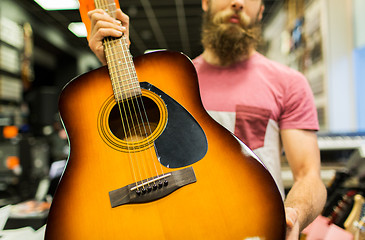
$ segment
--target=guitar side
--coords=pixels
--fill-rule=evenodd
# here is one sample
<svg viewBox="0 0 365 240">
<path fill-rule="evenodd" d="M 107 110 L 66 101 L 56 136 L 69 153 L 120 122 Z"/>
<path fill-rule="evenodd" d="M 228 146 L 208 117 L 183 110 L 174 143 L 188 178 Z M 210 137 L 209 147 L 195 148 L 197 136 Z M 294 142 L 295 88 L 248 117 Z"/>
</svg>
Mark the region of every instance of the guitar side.
<svg viewBox="0 0 365 240">
<path fill-rule="evenodd" d="M 108 192 L 118 189 L 133 182 L 133 174 L 130 170 L 131 164 L 129 153 L 114 149 L 107 144 L 100 134 L 100 111 L 109 97 L 113 94 L 107 69 L 103 67 L 81 76 L 69 83 L 62 92 L 59 103 L 60 114 L 68 135 L 71 150 L 66 169 L 63 175 L 52 204 L 45 236 L 47 240 L 62 239 L 226 239 L 256 239 L 277 240 L 285 238 L 285 217 L 282 199 L 274 181 L 264 166 L 251 155 L 249 151 L 243 152 L 241 143 L 230 133 L 209 117 L 201 103 L 195 69 L 189 60 L 183 54 L 168 52 L 156 52 L 136 58 L 134 62 L 139 81 L 147 82 L 160 89 L 179 103 L 194 117 L 204 131 L 208 144 L 208 150 L 202 159 L 191 165 L 195 172 L 196 182 L 185 186 L 160 199 L 146 203 L 124 205 L 111 208 Z M 144 154 L 152 149 L 146 148 L 135 154 Z M 153 164 L 159 165 L 158 157 L 154 155 Z M 181 169 L 170 169 L 162 166 L 165 172 L 173 171 Z"/>
</svg>

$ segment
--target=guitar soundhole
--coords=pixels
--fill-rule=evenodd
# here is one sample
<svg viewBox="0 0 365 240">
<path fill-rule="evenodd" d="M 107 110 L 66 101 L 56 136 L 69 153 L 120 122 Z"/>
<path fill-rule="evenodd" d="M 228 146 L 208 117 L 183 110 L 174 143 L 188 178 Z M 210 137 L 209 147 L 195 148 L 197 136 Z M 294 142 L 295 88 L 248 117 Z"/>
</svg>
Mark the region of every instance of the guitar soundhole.
<svg viewBox="0 0 365 240">
<path fill-rule="evenodd" d="M 151 135 L 157 127 L 160 119 L 160 113 L 159 109 L 157 105 L 153 100 L 145 96 L 141 96 L 121 101 L 112 108 L 110 113 L 108 121 L 111 132 L 118 138 L 121 140 L 129 142 L 141 141 Z"/>
</svg>

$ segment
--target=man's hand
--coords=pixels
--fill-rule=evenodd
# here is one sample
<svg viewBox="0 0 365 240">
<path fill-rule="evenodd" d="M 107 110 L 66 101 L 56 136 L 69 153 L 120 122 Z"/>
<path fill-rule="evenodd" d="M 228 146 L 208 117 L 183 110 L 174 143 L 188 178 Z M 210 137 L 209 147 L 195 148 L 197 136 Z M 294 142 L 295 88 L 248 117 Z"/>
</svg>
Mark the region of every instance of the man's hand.
<svg viewBox="0 0 365 240">
<path fill-rule="evenodd" d="M 90 48 L 102 63 L 103 65 L 107 64 L 104 52 L 103 39 L 110 36 L 113 37 L 120 37 L 124 34 L 129 43 L 129 17 L 125 14 L 119 9 L 117 9 L 116 14 L 116 19 L 113 18 L 108 14 L 104 11 L 100 9 L 96 9 L 88 12 L 88 16 L 91 21 L 91 27 L 90 36 L 88 40 Z"/>
<path fill-rule="evenodd" d="M 299 238 L 299 226 L 298 215 L 297 211 L 294 208 L 288 207 L 285 208 L 286 220 L 286 226 L 287 224 L 286 233 L 286 240 L 298 240 Z"/>
</svg>

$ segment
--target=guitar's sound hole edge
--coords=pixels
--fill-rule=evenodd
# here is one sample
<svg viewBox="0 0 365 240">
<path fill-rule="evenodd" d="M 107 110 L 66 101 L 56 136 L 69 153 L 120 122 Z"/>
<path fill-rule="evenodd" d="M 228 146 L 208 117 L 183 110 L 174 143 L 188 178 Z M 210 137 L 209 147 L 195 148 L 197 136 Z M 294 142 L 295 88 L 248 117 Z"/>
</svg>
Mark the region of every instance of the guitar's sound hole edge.
<svg viewBox="0 0 365 240">
<path fill-rule="evenodd" d="M 117 105 L 117 103 L 115 100 L 114 95 L 110 95 L 106 100 L 102 106 L 98 116 L 98 130 L 99 134 L 105 143 L 110 147 L 118 151 L 125 152 L 136 152 L 143 151 L 150 148 L 154 146 L 154 141 L 161 135 L 165 128 L 167 124 L 168 118 L 168 114 L 166 105 L 162 99 L 155 93 L 146 89 L 142 89 L 142 97 L 150 102 L 150 104 L 154 104 L 155 110 L 157 110 L 159 115 L 155 128 L 148 136 L 143 138 L 136 141 L 127 141 L 115 135 L 115 130 L 111 130 L 110 121 L 110 115 L 113 110 Z"/>
</svg>

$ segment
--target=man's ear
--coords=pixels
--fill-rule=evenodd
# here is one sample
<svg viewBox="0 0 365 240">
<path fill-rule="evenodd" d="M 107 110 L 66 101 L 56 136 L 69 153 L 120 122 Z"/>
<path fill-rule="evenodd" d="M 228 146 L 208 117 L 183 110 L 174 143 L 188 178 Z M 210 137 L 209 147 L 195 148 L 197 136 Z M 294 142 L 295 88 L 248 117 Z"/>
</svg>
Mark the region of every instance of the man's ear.
<svg viewBox="0 0 365 240">
<path fill-rule="evenodd" d="M 202 9 L 205 11 L 209 10 L 208 9 L 209 4 L 209 0 L 202 0 Z"/>
<path fill-rule="evenodd" d="M 261 4 L 261 5 L 258 16 L 258 20 L 261 21 L 263 17 L 263 13 L 265 9 L 265 8 L 264 4 Z"/>
</svg>

